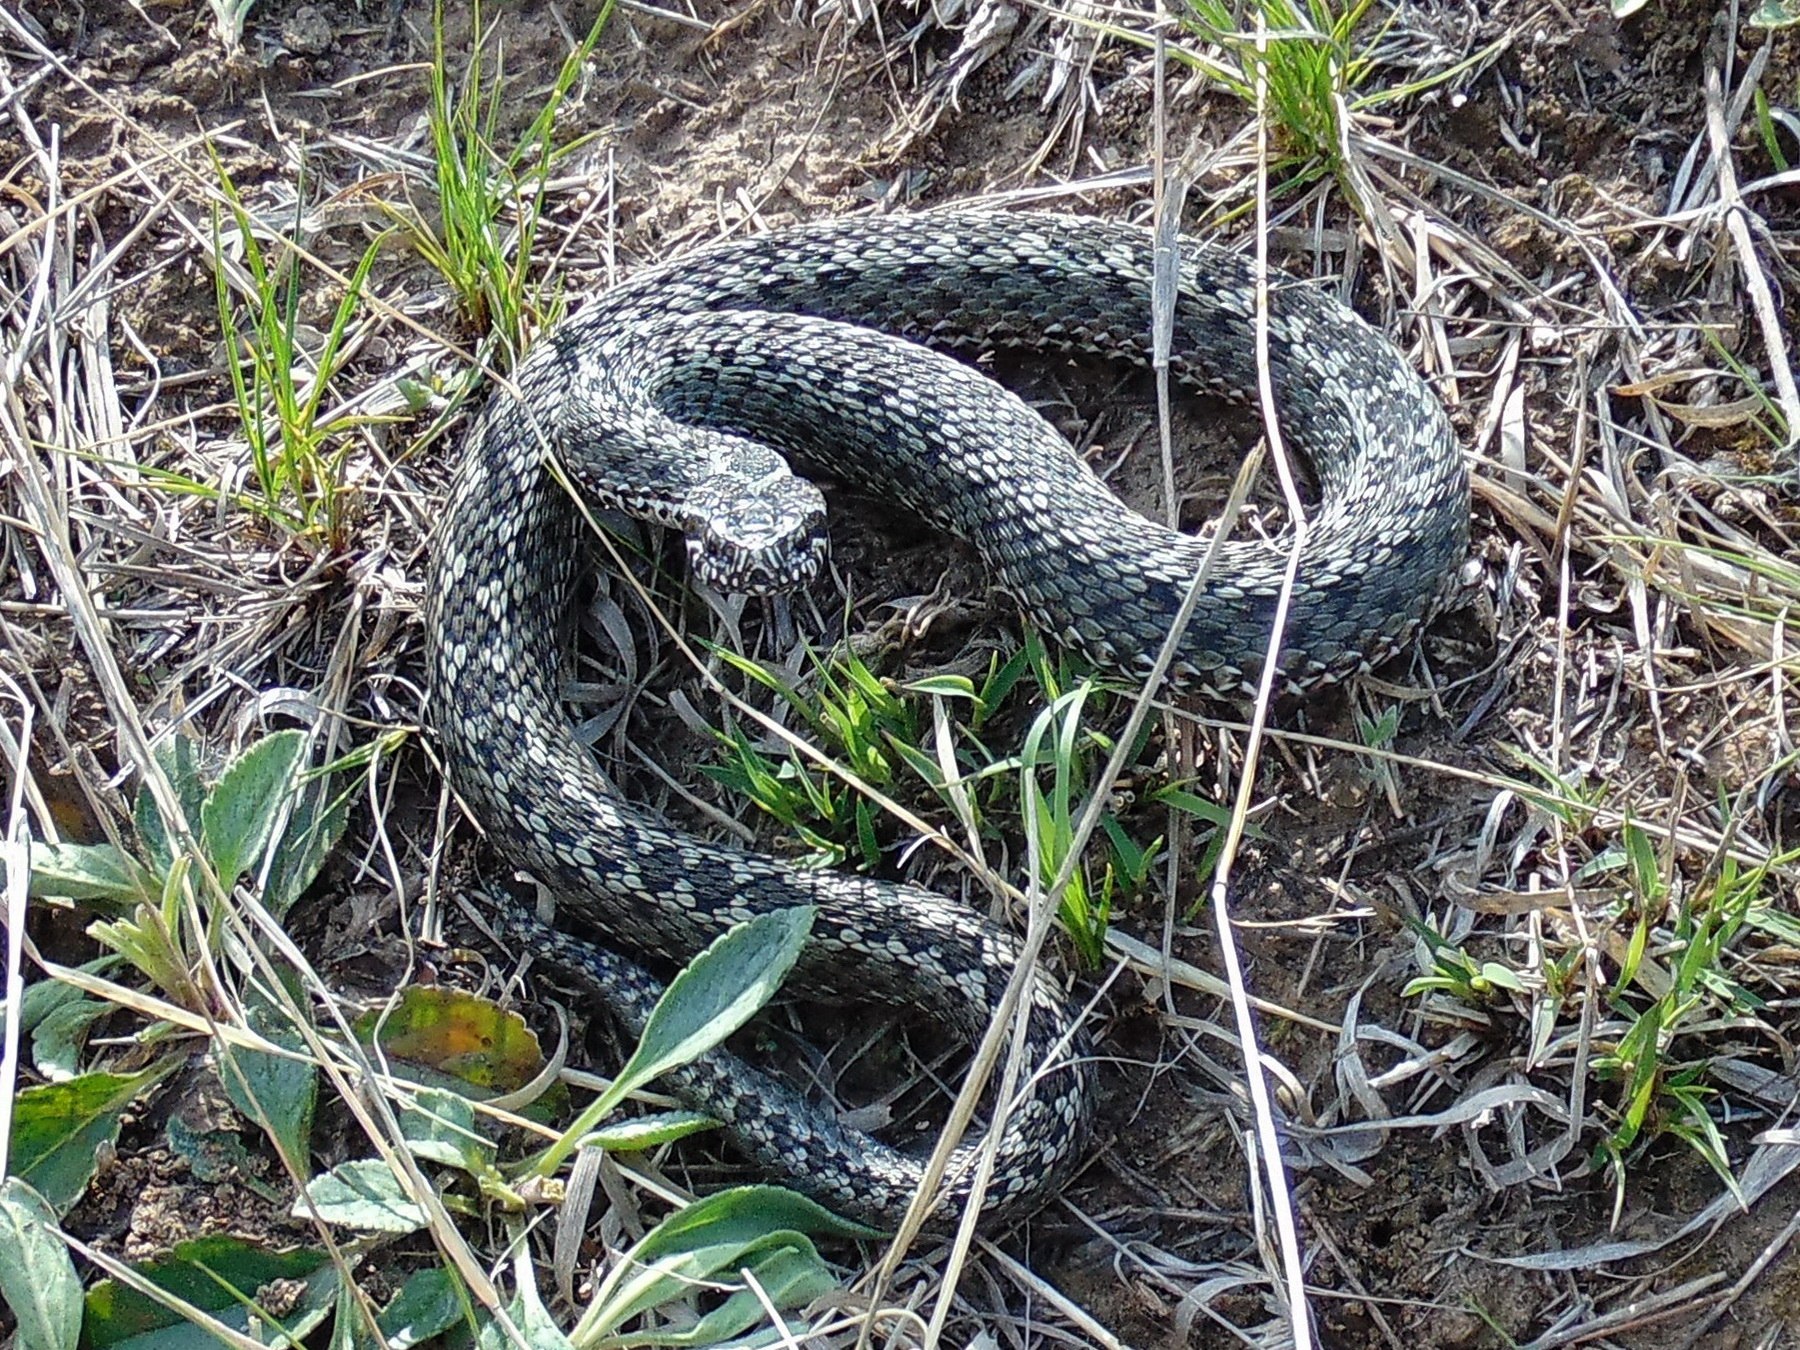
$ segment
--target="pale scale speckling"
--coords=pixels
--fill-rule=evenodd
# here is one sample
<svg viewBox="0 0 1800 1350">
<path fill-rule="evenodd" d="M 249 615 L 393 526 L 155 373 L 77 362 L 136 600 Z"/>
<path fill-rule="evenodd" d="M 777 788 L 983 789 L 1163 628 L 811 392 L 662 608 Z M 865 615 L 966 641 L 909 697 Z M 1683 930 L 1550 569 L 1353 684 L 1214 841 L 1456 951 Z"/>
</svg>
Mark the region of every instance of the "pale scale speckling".
<svg viewBox="0 0 1800 1350">
<path fill-rule="evenodd" d="M 804 872 L 681 834 L 615 796 L 570 727 L 557 699 L 558 635 L 580 542 L 577 513 L 541 462 L 547 445 L 599 504 L 693 527 L 681 498 L 717 463 L 766 465 L 755 442 L 898 503 L 971 540 L 1042 627 L 1128 674 L 1148 667 L 1205 546 L 1127 513 L 1038 416 L 966 368 L 907 344 L 917 341 L 967 357 L 1000 347 L 1098 355 L 1141 366 L 1150 361 L 1151 236 L 1137 228 L 1072 217 L 955 212 L 816 223 L 713 247 L 633 276 L 549 333 L 514 374 L 520 398 L 497 392 L 474 434 L 438 535 L 430 587 L 432 708 L 450 777 L 500 846 L 558 894 L 562 919 L 658 962 L 681 963 L 737 917 L 805 902 L 821 912 L 791 991 L 920 1005 L 969 1038 L 982 1033 L 1015 962 L 1014 939 L 985 919 L 930 891 L 833 873 Z M 1311 459 L 1320 490 L 1280 671 L 1291 689 L 1339 678 L 1391 654 L 1426 619 L 1467 548 L 1467 479 L 1440 405 L 1384 338 L 1316 288 L 1272 277 L 1270 369 L 1288 443 Z M 918 1184 L 920 1160 L 870 1141 L 729 1056 L 715 1053 L 673 1076 L 672 1090 L 725 1123 L 745 1149 L 828 1206 L 891 1226 Z M 1086 1045 L 1060 989 L 1041 971 L 1032 981 L 1028 1086 L 1009 1115 L 986 1203 L 989 1215 L 1022 1213 L 1049 1198 L 1086 1147 L 1095 1086 Z M 1185 386 L 1242 401 L 1254 399 L 1254 272 L 1242 257 L 1183 243 L 1171 373 Z M 1280 541 L 1229 543 L 1182 645 L 1177 671 L 1189 687 L 1233 698 L 1255 681 L 1286 558 Z M 639 1027 L 658 991 L 651 977 L 609 948 L 541 927 L 527 910 L 507 905 L 517 938 L 576 972 Z M 935 1211 L 954 1214 L 970 1187 L 978 1140 L 954 1154 Z"/>
</svg>

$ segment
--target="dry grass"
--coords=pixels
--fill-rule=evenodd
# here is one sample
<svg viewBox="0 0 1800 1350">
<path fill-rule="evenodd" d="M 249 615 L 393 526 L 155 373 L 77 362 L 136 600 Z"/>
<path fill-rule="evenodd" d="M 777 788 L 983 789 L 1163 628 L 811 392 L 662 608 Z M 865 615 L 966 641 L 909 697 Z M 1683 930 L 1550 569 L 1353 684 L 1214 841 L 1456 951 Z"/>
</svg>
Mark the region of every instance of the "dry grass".
<svg viewBox="0 0 1800 1350">
<path fill-rule="evenodd" d="M 1342 1343 L 1530 1343 L 1704 1344 L 1722 1323 L 1774 1345 L 1785 1313 L 1763 1290 L 1795 1236 L 1755 1201 L 1792 1194 L 1796 951 L 1794 611 L 1795 251 L 1790 173 L 1765 165 L 1754 92 L 1800 66 L 1789 46 L 1721 28 L 1697 49 L 1700 88 L 1655 138 L 1660 179 L 1631 164 L 1570 164 L 1530 195 L 1444 131 L 1465 92 L 1494 142 L 1529 163 L 1557 59 L 1615 79 L 1595 8 L 1507 5 L 1483 28 L 1450 7 L 1408 4 L 1345 39 L 1373 63 L 1364 92 L 1415 85 L 1394 101 L 1346 99 L 1325 143 L 1300 146 L 1257 109 L 1254 48 L 1214 30 L 1153 24 L 1147 6 L 1067 0 L 1013 5 L 758 4 L 678 15 L 622 3 L 591 64 L 579 63 L 557 144 L 598 114 L 607 134 L 565 159 L 510 158 L 526 187 L 496 203 L 494 248 L 529 244 L 514 281 L 545 289 L 493 340 L 391 223 L 430 230 L 441 184 L 430 138 L 386 104 L 377 130 L 321 122 L 303 137 L 257 94 L 254 48 L 235 57 L 203 135 L 171 131 L 39 28 L 1 13 L 0 113 L 13 129 L 0 204 L 0 451 L 7 460 L 0 670 L 7 696 L 9 1006 L 47 973 L 114 1010 L 80 1066 L 141 1067 L 131 1036 L 155 1023 L 185 1046 L 278 1051 L 318 1066 L 340 1151 L 386 1158 L 427 1213 L 430 1247 L 484 1308 L 506 1306 L 505 1232 L 455 1212 L 404 1144 L 405 1084 L 348 1027 L 394 987 L 448 973 L 497 995 L 515 988 L 514 964 L 471 967 L 453 947 L 472 836 L 434 769 L 419 679 L 418 579 L 453 448 L 478 390 L 556 306 L 648 257 L 807 210 L 971 196 L 1081 204 L 1147 219 L 1203 191 L 1188 220 L 1257 238 L 1285 266 L 1317 270 L 1404 344 L 1456 416 L 1475 476 L 1478 534 L 1464 599 L 1407 668 L 1365 681 L 1336 713 L 1258 703 L 1241 718 L 1141 699 L 1162 763 L 1104 765 L 1085 820 L 1162 775 L 1233 808 L 1202 927 L 1194 821 L 1169 809 L 1161 880 L 1106 933 L 1105 965 L 1081 977 L 1110 1068 L 1109 1145 L 1026 1237 L 904 1237 L 853 1270 L 807 1344 L 1306 1344 L 1315 1324 Z M 191 984 L 155 988 L 125 969 L 75 971 L 72 927 L 24 920 L 24 841 L 132 840 L 131 791 L 142 780 L 170 823 L 187 816 L 150 747 L 185 728 L 222 760 L 275 724 L 305 728 L 313 764 L 352 760 L 356 819 L 311 916 L 271 914 L 254 886 L 192 872 L 172 909 Z M 705 728 L 733 717 L 774 757 L 794 752 L 854 787 L 854 777 L 703 652 L 713 640 L 804 675 L 788 614 L 699 612 L 669 579 L 627 557 L 588 608 L 570 706 L 632 792 L 685 823 L 779 846 L 764 823 L 688 771 Z M 699 1150 L 579 1168 L 543 1260 L 564 1301 L 675 1198 L 732 1170 Z M 870 792 L 913 872 L 1026 917 L 1034 950 L 1055 907 L 1014 834 L 995 840 L 924 799 Z M 971 605 L 951 586 L 882 611 L 894 573 L 861 558 L 794 620 L 877 655 L 902 642 L 957 670 L 1011 637 L 987 615 L 939 640 Z M 256 475 L 217 311 L 267 319 L 273 295 L 250 255 L 299 279 L 289 337 L 307 451 L 286 478 Z M 814 97 L 774 119 L 708 107 L 733 62 L 789 100 L 771 44 L 812 64 Z M 326 1222 L 264 1213 L 269 1236 L 327 1249 L 368 1318 L 391 1287 Z M 1433 1189 L 1440 1215 L 1399 1234 L 1421 1255 L 1392 1266 L 1358 1225 L 1401 1186 Z M 899 1110 L 941 1120 L 940 1056 L 901 1037 Z M 518 107 L 540 106 L 579 30 L 517 55 Z M 391 70 L 362 72 L 353 88 L 421 88 L 429 41 L 407 15 Z M 627 159 L 637 120 L 670 128 L 676 172 Z M 34 1058 L 11 1017 L 0 1089 L 2 1121 Z M 44 102 L 50 88 L 117 135 L 101 155 Z M 142 1251 L 92 1238 L 79 1250 L 121 1280 Z M 810 1063 L 831 1080 L 871 1042 L 854 1034 Z M 977 1059 L 1006 1076 L 1008 1025 L 998 1021 Z M 762 135 L 780 173 L 735 167 Z M 516 135 L 511 101 L 482 135 Z M 542 1133 L 504 1103 L 487 1118 Z M 1218 71 L 1250 71 L 1247 104 Z M 281 1037 L 249 1010 L 273 1003 Z"/>
</svg>

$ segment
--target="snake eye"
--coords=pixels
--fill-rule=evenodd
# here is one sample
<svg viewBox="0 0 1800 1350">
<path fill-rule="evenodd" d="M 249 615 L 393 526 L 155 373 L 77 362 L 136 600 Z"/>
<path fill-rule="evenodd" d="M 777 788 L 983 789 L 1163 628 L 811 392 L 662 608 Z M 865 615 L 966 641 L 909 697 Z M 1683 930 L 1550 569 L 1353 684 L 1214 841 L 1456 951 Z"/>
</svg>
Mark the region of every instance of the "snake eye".
<svg viewBox="0 0 1800 1350">
<path fill-rule="evenodd" d="M 826 553 L 825 502 L 817 487 L 807 480 L 784 474 L 754 482 L 722 475 L 706 480 L 688 496 L 688 555 L 694 580 L 722 593 L 763 595 L 790 592 L 810 581 L 819 571 Z"/>
</svg>

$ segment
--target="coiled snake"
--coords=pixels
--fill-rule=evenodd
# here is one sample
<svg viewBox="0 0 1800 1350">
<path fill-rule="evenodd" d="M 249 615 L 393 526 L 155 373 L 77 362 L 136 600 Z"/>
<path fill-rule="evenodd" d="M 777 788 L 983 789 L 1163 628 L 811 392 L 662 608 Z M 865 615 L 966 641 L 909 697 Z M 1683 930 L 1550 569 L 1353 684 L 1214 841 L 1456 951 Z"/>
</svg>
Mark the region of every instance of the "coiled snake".
<svg viewBox="0 0 1800 1350">
<path fill-rule="evenodd" d="M 805 576 L 817 562 L 822 500 L 775 452 L 910 509 L 971 543 L 1041 627 L 1108 667 L 1132 674 L 1152 663 L 1205 546 L 1127 511 L 1037 413 L 937 348 L 969 355 L 1004 347 L 1150 361 L 1152 242 L 1144 230 L 1079 217 L 956 211 L 818 223 L 719 244 L 635 275 L 550 332 L 515 372 L 519 397 L 495 395 L 470 442 L 438 534 L 430 586 L 431 682 L 437 732 L 452 782 L 505 852 L 558 894 L 561 914 L 610 943 L 678 964 L 735 921 L 773 907 L 817 905 L 813 939 L 789 990 L 923 1007 L 972 1039 L 984 1030 L 1016 957 L 1010 935 L 933 891 L 828 872 L 807 872 L 679 833 L 615 795 L 575 737 L 558 701 L 559 637 L 581 539 L 572 502 L 543 465 L 546 447 L 596 501 L 686 528 L 697 568 L 726 589 L 768 589 Z M 1387 341 L 1320 290 L 1276 276 L 1270 280 L 1269 363 L 1285 439 L 1309 458 L 1321 493 L 1288 622 L 1282 673 L 1290 687 L 1336 678 L 1392 653 L 1428 615 L 1467 547 L 1467 482 L 1441 406 Z M 919 1161 L 858 1134 L 721 1052 L 678 1074 L 673 1090 L 724 1124 L 761 1161 L 840 1212 L 891 1227 L 919 1182 Z M 1084 1148 L 1095 1084 L 1063 993 L 1041 972 L 1031 992 L 1029 1084 L 1008 1117 L 986 1202 L 989 1211 L 1019 1213 L 1045 1200 Z M 1183 243 L 1171 370 L 1182 384 L 1243 401 L 1255 392 L 1253 268 L 1235 254 Z M 1256 540 L 1226 546 L 1181 648 L 1176 673 L 1189 686 L 1231 697 L 1257 676 L 1283 574 L 1283 551 Z M 635 1027 L 656 997 L 655 981 L 613 950 L 540 929 L 520 934 L 561 963 L 583 969 Z M 952 1158 L 937 1211 L 951 1213 L 968 1194 L 976 1144 Z"/>
</svg>

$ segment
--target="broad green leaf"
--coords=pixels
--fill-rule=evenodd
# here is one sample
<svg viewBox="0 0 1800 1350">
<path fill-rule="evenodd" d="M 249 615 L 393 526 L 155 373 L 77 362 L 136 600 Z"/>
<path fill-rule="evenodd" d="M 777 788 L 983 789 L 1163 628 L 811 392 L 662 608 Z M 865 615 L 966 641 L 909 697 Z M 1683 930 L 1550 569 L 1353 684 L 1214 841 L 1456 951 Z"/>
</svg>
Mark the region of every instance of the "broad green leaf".
<svg viewBox="0 0 1800 1350">
<path fill-rule="evenodd" d="M 153 752 L 181 805 L 189 830 L 199 830 L 205 789 L 200 777 L 198 745 L 191 737 L 175 732 L 160 742 Z M 147 788 L 140 786 L 134 805 L 134 822 L 145 854 L 157 872 L 166 873 L 173 864 L 174 852 L 163 818 Z"/>
<path fill-rule="evenodd" d="M 32 1034 L 32 1060 L 39 1073 L 51 1081 L 64 1081 L 75 1076 L 79 1066 L 79 1057 L 89 1026 L 116 1009 L 114 1005 L 92 999 L 78 998 L 72 1001 L 61 1002 L 39 1021 Z"/>
<path fill-rule="evenodd" d="M 330 1307 L 318 1305 L 320 1297 L 329 1296 L 334 1303 L 339 1281 L 332 1270 L 316 1271 L 302 1287 L 299 1303 L 286 1309 L 280 1318 L 262 1315 L 252 1304 L 240 1304 L 212 1312 L 210 1316 L 226 1328 L 274 1350 L 303 1350 L 307 1338 L 330 1316 Z M 172 1313 L 177 1319 L 170 1324 L 114 1343 L 108 1350 L 225 1350 L 225 1343 L 209 1332 Z"/>
<path fill-rule="evenodd" d="M 322 776 L 302 788 L 286 830 L 276 848 L 264 896 L 265 904 L 276 917 L 281 919 L 315 879 L 344 833 L 348 820 L 348 796 L 332 796 L 332 777 Z"/>
<path fill-rule="evenodd" d="M 279 1151 L 302 1176 L 309 1174 L 311 1134 L 317 1094 L 318 1067 L 309 1061 L 243 1047 L 218 1042 L 218 1074 L 233 1105 L 247 1119 L 263 1128 Z M 304 1048 L 304 1038 L 285 1012 L 259 996 L 246 1003 L 247 1022 L 250 1028 L 275 1045 L 298 1052 Z M 295 1005 L 304 1010 L 305 1002 L 297 1000 Z"/>
<path fill-rule="evenodd" d="M 614 1090 L 620 1098 L 674 1067 L 689 1063 L 727 1038 L 769 1001 L 794 963 L 809 936 L 814 910 L 807 905 L 762 914 L 720 936 L 673 979 L 649 1017 L 637 1048 L 621 1070 Z"/>
<path fill-rule="evenodd" d="M 578 1145 L 632 1091 L 674 1067 L 688 1063 L 729 1036 L 769 1000 L 804 946 L 814 913 L 812 907 L 803 906 L 764 913 L 727 931 L 693 959 L 671 982 L 651 1012 L 636 1049 L 610 1087 L 589 1104 L 560 1138 L 524 1167 L 539 1176 L 551 1176 Z"/>
<path fill-rule="evenodd" d="M 390 1168 L 379 1159 L 346 1161 L 308 1183 L 307 1193 L 320 1216 L 328 1222 L 367 1231 L 406 1234 L 427 1226 L 428 1219 L 424 1209 L 410 1198 Z M 303 1199 L 297 1199 L 292 1212 L 297 1217 L 307 1217 L 311 1212 Z"/>
<path fill-rule="evenodd" d="M 101 900 L 124 905 L 141 902 L 154 903 L 160 896 L 160 885 L 145 868 L 109 844 L 33 843 L 31 850 L 31 894 L 38 897 L 88 901 Z"/>
<path fill-rule="evenodd" d="M 665 1220 L 633 1247 L 606 1278 L 574 1337 L 584 1345 L 653 1307 L 686 1293 L 699 1282 L 755 1265 L 775 1251 L 791 1251 L 806 1259 L 819 1260 L 808 1235 L 818 1234 L 849 1238 L 878 1236 L 874 1231 L 838 1218 L 803 1196 L 773 1185 L 733 1188 L 698 1200 Z"/>
<path fill-rule="evenodd" d="M 530 1268 L 528 1264 L 521 1262 L 516 1267 L 521 1273 L 521 1283 L 518 1292 L 506 1310 L 509 1319 L 532 1350 L 572 1350 L 572 1345 L 543 1306 L 535 1287 L 529 1280 Z M 477 1350 L 516 1350 L 515 1343 L 494 1319 L 484 1321 L 476 1341 Z"/>
<path fill-rule="evenodd" d="M 257 1291 L 274 1280 L 306 1280 L 329 1269 L 329 1254 L 311 1248 L 273 1252 L 242 1238 L 218 1234 L 181 1244 L 168 1256 L 132 1267 L 136 1273 L 151 1284 L 204 1311 L 220 1315 L 223 1321 L 242 1327 L 248 1324 L 238 1312 L 255 1299 Z M 209 1337 L 200 1337 L 180 1315 L 147 1296 L 109 1278 L 95 1285 L 87 1294 L 84 1342 L 89 1350 L 106 1350 L 132 1342 L 132 1350 L 146 1350 L 136 1339 L 166 1328 L 188 1335 L 188 1344 L 216 1345 Z"/>
<path fill-rule="evenodd" d="M 404 1350 L 438 1335 L 470 1315 L 472 1307 L 465 1291 L 450 1269 L 440 1265 L 423 1268 L 409 1277 L 395 1296 L 376 1318 L 386 1342 L 386 1350 Z"/>
<path fill-rule="evenodd" d="M 1497 988 L 1521 994 L 1525 989 L 1524 982 L 1514 970 L 1503 964 L 1491 961 L 1482 963 L 1480 976 Z"/>
<path fill-rule="evenodd" d="M 413 1153 L 422 1158 L 473 1173 L 485 1172 L 492 1164 L 496 1148 L 476 1129 L 474 1108 L 465 1098 L 437 1089 L 421 1089 L 412 1102 L 401 1106 L 398 1115 L 402 1134 Z"/>
<path fill-rule="evenodd" d="M 182 1057 L 172 1056 L 137 1074 L 96 1073 L 18 1092 L 14 1105 L 11 1148 L 11 1174 L 30 1183 L 59 1215 L 68 1212 L 94 1175 L 102 1148 L 117 1141 L 122 1116 L 139 1097 L 182 1063 Z"/>
<path fill-rule="evenodd" d="M 717 1127 L 720 1123 L 710 1116 L 688 1111 L 668 1111 L 605 1124 L 587 1135 L 581 1141 L 582 1146 L 598 1147 L 610 1152 L 636 1152 L 658 1147 L 703 1130 Z"/>
<path fill-rule="evenodd" d="M 545 1063 L 536 1035 L 519 1015 L 475 994 L 433 986 L 411 986 L 388 1008 L 373 1010 L 356 1020 L 353 1030 L 364 1043 L 377 1041 L 386 1055 L 439 1071 L 485 1091 L 498 1094 L 514 1092 L 533 1081 Z"/>
<path fill-rule="evenodd" d="M 56 978 L 45 978 L 25 987 L 21 1002 L 22 1016 L 21 1031 L 30 1034 L 47 1017 L 60 1007 L 85 997 L 80 988 L 73 984 Z M 101 973 L 107 967 L 116 963 L 116 958 L 106 957 L 79 967 L 86 973 Z M 7 1009 L 0 1003 L 0 1026 L 4 1026 Z"/>
<path fill-rule="evenodd" d="M 742 1287 L 684 1331 L 643 1331 L 627 1334 L 631 1344 L 644 1346 L 711 1347 L 746 1344 L 740 1339 L 757 1327 L 768 1328 L 769 1336 L 752 1338 L 748 1344 L 781 1344 L 779 1337 L 770 1326 L 764 1298 L 778 1310 L 801 1309 L 836 1290 L 841 1283 L 809 1243 L 795 1246 L 778 1245 L 746 1262 L 740 1269 L 755 1281 L 755 1290 L 744 1277 L 728 1282 Z M 805 1327 L 790 1323 L 788 1330 L 804 1335 Z"/>
<path fill-rule="evenodd" d="M 10 1308 L 16 1322 L 17 1350 L 74 1350 L 79 1338 L 83 1311 L 82 1288 L 67 1248 L 57 1230 L 57 1216 L 43 1198 L 22 1180 L 12 1178 L 0 1181 L 0 1301 Z"/>
<path fill-rule="evenodd" d="M 240 874 L 257 864 L 272 838 L 281 812 L 296 790 L 307 740 L 303 732 L 290 730 L 273 733 L 245 750 L 224 772 L 206 797 L 201 809 L 202 841 L 221 884 L 229 888 Z"/>
</svg>

